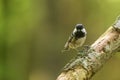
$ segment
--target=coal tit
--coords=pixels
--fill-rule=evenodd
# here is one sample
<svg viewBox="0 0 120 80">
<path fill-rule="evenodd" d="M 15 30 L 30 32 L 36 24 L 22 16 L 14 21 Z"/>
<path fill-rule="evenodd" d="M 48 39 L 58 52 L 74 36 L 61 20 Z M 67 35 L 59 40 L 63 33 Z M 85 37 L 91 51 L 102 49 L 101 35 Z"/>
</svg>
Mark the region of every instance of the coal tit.
<svg viewBox="0 0 120 80">
<path fill-rule="evenodd" d="M 82 46 L 84 43 L 86 39 L 86 35 L 87 33 L 83 25 L 81 24 L 77 24 L 75 27 L 75 28 L 69 38 L 64 47 L 63 51 L 70 50 L 70 49 L 74 49 L 78 51 L 77 48 Z"/>
</svg>

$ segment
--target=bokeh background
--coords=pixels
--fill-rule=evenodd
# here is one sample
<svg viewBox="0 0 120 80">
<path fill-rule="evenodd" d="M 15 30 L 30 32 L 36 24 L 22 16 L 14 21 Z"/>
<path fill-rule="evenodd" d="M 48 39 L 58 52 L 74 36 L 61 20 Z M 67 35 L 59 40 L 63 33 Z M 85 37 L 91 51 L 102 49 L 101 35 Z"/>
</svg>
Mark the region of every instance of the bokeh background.
<svg viewBox="0 0 120 80">
<path fill-rule="evenodd" d="M 83 23 L 88 33 L 86 43 L 84 44 L 89 45 L 91 44 L 113 23 L 118 15 L 120 15 L 120 0 L 0 0 L 0 80 L 55 80 L 62 70 L 63 66 L 72 58 L 76 55 L 76 52 L 72 51 L 65 53 L 66 54 L 61 53 L 61 49 L 62 50 L 65 43 L 72 31 L 74 27 L 77 23 Z M 120 54 L 118 53 L 110 59 L 104 66 L 92 79 L 93 80 L 120 80 L 120 75 L 119 77 L 120 71 Z"/>
</svg>

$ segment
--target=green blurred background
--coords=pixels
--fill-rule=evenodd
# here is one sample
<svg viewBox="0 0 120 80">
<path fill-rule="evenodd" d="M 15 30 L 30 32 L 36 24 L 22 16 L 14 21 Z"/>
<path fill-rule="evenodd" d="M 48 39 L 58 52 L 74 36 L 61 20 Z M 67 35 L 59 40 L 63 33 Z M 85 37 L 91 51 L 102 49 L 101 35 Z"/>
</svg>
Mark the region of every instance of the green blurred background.
<svg viewBox="0 0 120 80">
<path fill-rule="evenodd" d="M 88 33 L 86 42 L 85 44 L 89 45 L 93 43 L 114 21 L 116 18 L 120 13 L 120 0 L 0 0 L 0 80 L 55 80 L 56 78 L 60 73 L 64 65 L 72 58 L 76 55 L 76 52 L 72 51 L 71 51 L 66 54 L 62 54 L 61 51 L 62 50 L 65 43 L 72 31 L 74 27 L 77 23 L 81 23 L 84 24 L 85 28 L 86 28 Z M 119 77 L 120 71 L 120 54 L 118 53 L 110 59 L 104 66 L 92 79 L 93 80 L 120 80 L 120 75 Z"/>
</svg>

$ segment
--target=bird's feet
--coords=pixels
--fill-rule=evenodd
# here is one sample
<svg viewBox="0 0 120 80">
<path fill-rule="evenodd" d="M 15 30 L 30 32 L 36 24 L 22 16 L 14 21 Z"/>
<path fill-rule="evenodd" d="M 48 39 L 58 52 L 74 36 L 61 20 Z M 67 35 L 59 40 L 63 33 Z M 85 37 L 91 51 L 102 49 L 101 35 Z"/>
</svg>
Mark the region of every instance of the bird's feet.
<svg viewBox="0 0 120 80">
<path fill-rule="evenodd" d="M 83 50 L 78 51 L 77 49 L 78 53 L 79 51 L 78 55 L 82 57 L 88 54 L 88 49 L 89 51 L 90 47 L 91 46 L 85 45 L 83 49 Z"/>
</svg>

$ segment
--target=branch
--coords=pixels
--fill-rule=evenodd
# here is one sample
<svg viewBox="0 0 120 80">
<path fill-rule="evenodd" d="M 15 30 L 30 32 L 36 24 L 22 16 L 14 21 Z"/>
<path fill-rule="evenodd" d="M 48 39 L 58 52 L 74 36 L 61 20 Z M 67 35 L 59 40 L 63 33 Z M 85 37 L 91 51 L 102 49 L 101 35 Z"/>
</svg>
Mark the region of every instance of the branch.
<svg viewBox="0 0 120 80">
<path fill-rule="evenodd" d="M 87 51 L 85 50 L 84 49 L 82 54 L 86 54 L 87 52 L 87 55 L 83 56 L 77 55 L 77 57 L 76 57 L 69 62 L 64 68 L 64 69 L 61 74 L 60 74 L 56 80 L 89 80 L 103 65 L 107 60 L 111 58 L 114 53 L 119 51 L 120 49 L 120 17 L 118 17 L 118 18 L 114 24 L 102 35 L 93 43 Z"/>
</svg>

